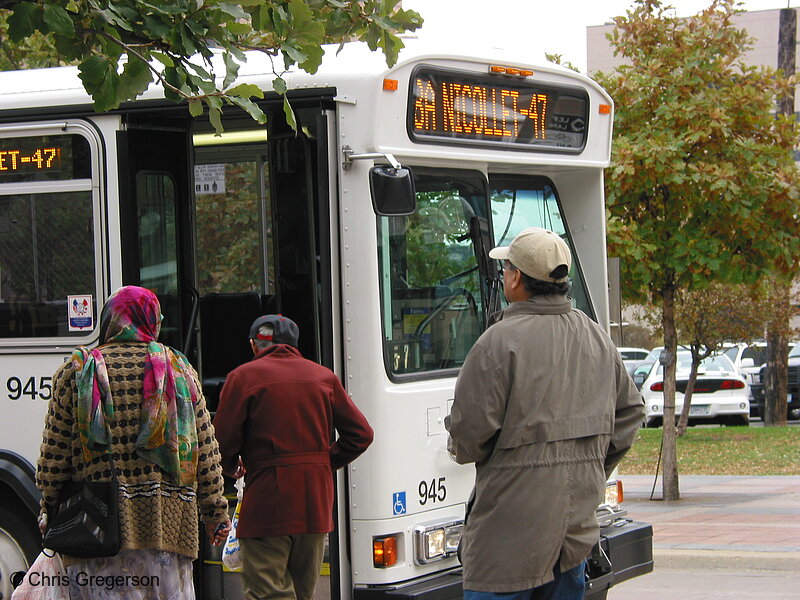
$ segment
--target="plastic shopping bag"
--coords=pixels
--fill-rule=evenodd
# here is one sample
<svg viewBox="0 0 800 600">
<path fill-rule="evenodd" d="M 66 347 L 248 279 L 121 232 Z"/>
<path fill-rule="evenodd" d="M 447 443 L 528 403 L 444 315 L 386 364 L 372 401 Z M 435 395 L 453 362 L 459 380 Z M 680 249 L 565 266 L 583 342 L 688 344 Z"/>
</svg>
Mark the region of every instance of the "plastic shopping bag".
<svg viewBox="0 0 800 600">
<path fill-rule="evenodd" d="M 64 568 L 59 554 L 47 550 L 41 552 L 28 570 L 22 582 L 14 591 L 11 596 L 11 600 L 69 600 L 69 576 Z"/>
<path fill-rule="evenodd" d="M 235 486 L 237 489 L 237 502 L 232 519 L 231 528 L 222 552 L 222 560 L 225 571 L 236 572 L 241 572 L 242 563 L 241 552 L 237 532 L 239 518 L 240 508 L 242 500 L 244 484 L 244 478 L 242 477 L 236 480 Z"/>
</svg>

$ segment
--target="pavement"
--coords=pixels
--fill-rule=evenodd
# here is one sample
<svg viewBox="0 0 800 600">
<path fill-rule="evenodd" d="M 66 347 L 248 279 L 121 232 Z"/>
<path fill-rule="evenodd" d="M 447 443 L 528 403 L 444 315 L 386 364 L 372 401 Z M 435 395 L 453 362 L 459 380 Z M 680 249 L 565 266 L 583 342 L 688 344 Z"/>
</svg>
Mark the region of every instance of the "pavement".
<svg viewBox="0 0 800 600">
<path fill-rule="evenodd" d="M 624 491 L 624 506 L 632 519 L 652 524 L 655 568 L 689 569 L 694 568 L 800 572 L 800 476 L 703 476 L 683 475 L 679 477 L 680 501 L 662 501 L 662 481 L 660 476 L 654 485 L 654 476 L 621 475 Z"/>
</svg>

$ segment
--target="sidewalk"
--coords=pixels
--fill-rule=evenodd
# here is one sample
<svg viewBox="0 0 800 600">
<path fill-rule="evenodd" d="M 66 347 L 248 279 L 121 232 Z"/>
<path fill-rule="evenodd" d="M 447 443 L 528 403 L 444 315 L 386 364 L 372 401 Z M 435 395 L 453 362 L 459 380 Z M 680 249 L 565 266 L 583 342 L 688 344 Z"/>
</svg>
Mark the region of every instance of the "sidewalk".
<svg viewBox="0 0 800 600">
<path fill-rule="evenodd" d="M 624 488 L 624 506 L 633 520 L 651 523 L 654 531 L 653 549 L 656 568 L 730 568 L 756 570 L 775 570 L 800 572 L 800 476 L 680 476 L 680 501 L 650 501 L 651 489 L 655 499 L 662 498 L 662 482 L 660 476 L 653 491 L 653 476 L 621 476 Z"/>
</svg>

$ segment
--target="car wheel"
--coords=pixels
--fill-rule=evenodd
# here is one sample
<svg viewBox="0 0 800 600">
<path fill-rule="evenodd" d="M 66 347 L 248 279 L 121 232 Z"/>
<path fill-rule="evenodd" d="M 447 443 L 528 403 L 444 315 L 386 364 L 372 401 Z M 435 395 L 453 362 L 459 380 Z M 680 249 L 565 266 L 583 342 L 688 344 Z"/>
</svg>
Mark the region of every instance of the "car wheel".
<svg viewBox="0 0 800 600">
<path fill-rule="evenodd" d="M 660 427 L 662 423 L 662 419 L 659 417 L 652 417 L 654 418 L 647 419 L 645 423 L 645 426 L 649 428 L 655 428 Z"/>
</svg>

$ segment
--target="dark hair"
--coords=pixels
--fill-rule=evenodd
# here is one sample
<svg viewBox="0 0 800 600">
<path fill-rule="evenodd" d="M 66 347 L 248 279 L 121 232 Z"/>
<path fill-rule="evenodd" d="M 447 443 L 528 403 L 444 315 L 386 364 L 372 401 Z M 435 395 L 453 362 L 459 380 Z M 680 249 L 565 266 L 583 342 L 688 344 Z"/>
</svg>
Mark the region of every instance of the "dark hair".
<svg viewBox="0 0 800 600">
<path fill-rule="evenodd" d="M 510 267 L 520 272 L 522 282 L 525 289 L 531 297 L 535 296 L 558 295 L 567 296 L 570 292 L 572 284 L 568 281 L 558 283 L 539 280 L 529 276 L 520 270 L 509 261 L 508 263 Z M 568 268 L 563 264 L 550 273 L 555 278 L 560 278 L 566 276 Z"/>
</svg>

